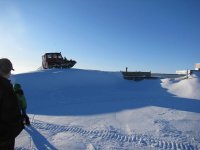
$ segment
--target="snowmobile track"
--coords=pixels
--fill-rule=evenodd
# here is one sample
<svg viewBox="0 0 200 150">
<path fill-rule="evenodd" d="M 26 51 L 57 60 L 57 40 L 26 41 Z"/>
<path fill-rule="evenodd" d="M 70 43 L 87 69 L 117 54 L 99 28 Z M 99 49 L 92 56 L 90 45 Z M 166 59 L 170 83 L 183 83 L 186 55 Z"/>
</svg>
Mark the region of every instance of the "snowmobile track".
<svg viewBox="0 0 200 150">
<path fill-rule="evenodd" d="M 125 142 L 130 143 L 131 143 L 143 146 L 151 147 L 156 149 L 160 149 L 179 150 L 199 150 L 197 146 L 194 146 L 189 143 L 182 143 L 171 141 L 165 141 L 143 135 L 136 134 L 130 135 L 122 134 L 116 131 L 112 130 L 97 130 L 89 131 L 77 126 L 65 126 L 53 124 L 42 122 L 38 120 L 35 120 L 32 124 L 32 126 L 40 130 L 49 130 L 52 132 L 58 133 L 59 132 L 68 132 L 78 134 L 85 137 L 89 139 L 94 139 L 99 138 L 103 140 L 107 140 L 125 143 Z"/>
</svg>

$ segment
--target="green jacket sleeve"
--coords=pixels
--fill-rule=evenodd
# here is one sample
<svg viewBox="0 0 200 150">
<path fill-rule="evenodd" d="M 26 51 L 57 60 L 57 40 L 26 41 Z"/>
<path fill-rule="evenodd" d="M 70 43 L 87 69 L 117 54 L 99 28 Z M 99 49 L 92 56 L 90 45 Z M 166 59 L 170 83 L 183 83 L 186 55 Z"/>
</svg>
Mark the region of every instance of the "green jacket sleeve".
<svg viewBox="0 0 200 150">
<path fill-rule="evenodd" d="M 20 106 L 22 109 L 26 109 L 27 107 L 27 105 L 26 100 L 24 95 L 21 95 L 17 94 L 17 97 L 19 101 Z"/>
</svg>

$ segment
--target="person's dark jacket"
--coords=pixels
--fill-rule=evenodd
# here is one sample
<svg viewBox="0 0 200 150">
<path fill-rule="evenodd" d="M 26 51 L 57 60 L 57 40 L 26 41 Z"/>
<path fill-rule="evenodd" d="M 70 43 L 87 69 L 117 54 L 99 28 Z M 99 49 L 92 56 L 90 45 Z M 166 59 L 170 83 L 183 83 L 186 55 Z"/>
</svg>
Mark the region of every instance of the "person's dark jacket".
<svg viewBox="0 0 200 150">
<path fill-rule="evenodd" d="M 9 80 L 0 76 L 0 140 L 5 140 L 14 138 L 23 130 L 23 126 L 21 114 L 19 107 L 18 101 L 13 89 L 12 85 Z"/>
</svg>

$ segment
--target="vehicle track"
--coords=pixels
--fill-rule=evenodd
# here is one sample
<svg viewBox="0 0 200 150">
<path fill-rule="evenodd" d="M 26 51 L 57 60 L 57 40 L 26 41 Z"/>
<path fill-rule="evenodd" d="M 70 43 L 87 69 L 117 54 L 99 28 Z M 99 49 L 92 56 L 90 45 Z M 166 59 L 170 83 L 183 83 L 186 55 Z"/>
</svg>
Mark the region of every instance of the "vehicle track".
<svg viewBox="0 0 200 150">
<path fill-rule="evenodd" d="M 150 147 L 160 149 L 179 150 L 198 150 L 199 148 L 189 143 L 181 143 L 173 141 L 166 141 L 150 137 L 146 135 L 134 134 L 130 135 L 122 134 L 115 130 L 86 130 L 83 128 L 76 126 L 65 126 L 53 124 L 48 123 L 37 120 L 35 120 L 32 124 L 32 126 L 40 130 L 49 130 L 54 133 L 64 132 L 68 132 L 81 135 L 89 139 L 94 139 L 99 138 L 103 140 L 110 141 L 108 140 L 112 141 L 124 143 L 131 143 L 136 144 L 142 146 Z"/>
</svg>

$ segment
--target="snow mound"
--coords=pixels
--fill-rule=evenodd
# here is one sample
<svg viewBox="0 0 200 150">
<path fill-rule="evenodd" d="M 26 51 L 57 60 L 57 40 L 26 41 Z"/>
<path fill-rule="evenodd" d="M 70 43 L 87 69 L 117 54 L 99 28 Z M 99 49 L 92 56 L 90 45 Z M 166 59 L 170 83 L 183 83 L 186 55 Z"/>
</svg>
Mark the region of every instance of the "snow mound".
<svg viewBox="0 0 200 150">
<path fill-rule="evenodd" d="M 177 96 L 177 97 L 193 99 L 200 100 L 200 72 L 195 72 L 187 78 L 168 79 L 163 79 L 162 82 L 162 87 L 168 89 L 168 92 Z"/>
<path fill-rule="evenodd" d="M 132 99 L 133 96 L 129 94 L 133 91 L 133 85 L 131 82 L 124 80 L 120 72 L 107 72 L 92 70 L 70 69 L 51 69 L 49 70 L 43 70 L 35 72 L 20 74 L 14 76 L 14 82 L 17 82 L 21 84 L 25 92 L 30 106 L 28 110 L 32 113 L 39 114 L 52 114 L 56 115 L 75 114 L 90 114 L 87 109 L 88 106 L 96 103 L 107 102 L 117 100 L 122 100 L 125 98 Z M 98 108 L 92 108 L 95 110 L 90 113 L 97 112 L 102 112 L 101 108 L 99 105 Z M 110 111 L 109 107 L 107 107 L 107 111 Z M 81 105 L 83 106 L 77 107 L 74 106 Z M 103 109 L 106 110 L 106 108 Z"/>
<path fill-rule="evenodd" d="M 107 72 L 91 70 L 71 69 L 53 69 L 49 70 L 42 70 L 28 73 L 13 75 L 13 82 L 17 82 L 21 84 L 24 90 L 28 105 L 28 111 L 31 122 L 31 127 L 26 127 L 16 140 L 16 149 L 34 149 L 38 150 L 49 149 L 54 150 L 79 149 L 92 150 L 97 149 L 101 150 L 106 149 L 132 149 L 143 150 L 170 149 L 177 150 L 179 149 L 192 150 L 200 149 L 200 129 L 199 125 L 200 117 L 200 101 L 195 99 L 182 98 L 185 97 L 195 97 L 199 99 L 199 74 L 192 74 L 189 79 L 168 79 L 162 80 L 158 79 L 135 81 L 124 80 L 121 72 Z"/>
</svg>

